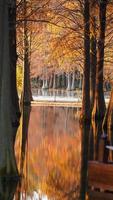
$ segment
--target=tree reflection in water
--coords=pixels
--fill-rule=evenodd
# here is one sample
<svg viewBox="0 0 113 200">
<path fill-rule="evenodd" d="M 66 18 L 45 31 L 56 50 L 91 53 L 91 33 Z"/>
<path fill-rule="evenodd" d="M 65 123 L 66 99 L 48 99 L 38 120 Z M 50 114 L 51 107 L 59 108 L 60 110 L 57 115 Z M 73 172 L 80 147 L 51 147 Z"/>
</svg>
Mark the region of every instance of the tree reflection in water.
<svg viewBox="0 0 113 200">
<path fill-rule="evenodd" d="M 40 193 L 45 194 L 51 199 L 56 199 L 69 200 L 78 199 L 79 194 L 80 178 L 80 161 L 81 141 L 80 137 L 78 120 L 75 116 L 76 110 L 72 108 L 46 107 L 32 107 L 31 110 L 29 125 L 28 132 L 29 137 L 28 138 L 28 150 L 26 153 L 26 159 L 25 161 L 27 169 L 24 164 L 24 170 L 25 176 L 27 181 L 25 183 L 25 178 L 22 185 L 20 185 L 24 188 L 20 191 L 24 193 L 27 186 L 27 195 L 33 196 L 32 195 L 34 191 L 40 191 Z"/>
<path fill-rule="evenodd" d="M 87 175 L 88 159 L 89 154 L 88 156 L 88 154 L 89 150 L 88 152 L 89 144 L 89 134 L 91 129 L 90 128 L 90 123 L 87 124 L 83 123 L 84 124 L 80 124 L 81 136 L 81 171 L 80 175 L 81 173 L 80 186 L 80 200 L 85 200 L 86 196 L 87 186 Z"/>
<path fill-rule="evenodd" d="M 28 130 L 29 120 L 31 108 L 28 104 L 28 106 L 23 106 L 23 111 L 22 115 L 21 122 L 18 132 L 18 135 L 16 143 L 16 148 L 15 146 L 16 151 L 16 155 L 18 163 L 18 169 L 20 174 L 20 178 L 18 183 L 17 190 L 15 196 L 15 200 L 19 200 L 21 199 L 21 195 L 23 192 L 26 193 L 27 181 L 26 177 L 28 176 L 26 176 L 27 170 L 26 172 L 27 162 L 26 164 L 27 160 L 27 151 L 28 151 L 27 147 L 28 135 Z"/>
<path fill-rule="evenodd" d="M 74 197 L 78 195 L 79 183 L 80 158 L 80 142 L 78 137 L 71 137 L 65 134 L 56 139 L 56 136 L 52 136 L 50 137 L 46 136 L 37 148 L 32 151 L 29 156 L 30 160 L 29 161 L 29 166 L 30 170 L 29 179 L 30 186 L 31 186 L 36 189 L 37 191 L 39 187 L 41 191 L 49 196 L 49 197 L 57 199 L 74 199 Z"/>
<path fill-rule="evenodd" d="M 23 129 L 25 132 L 22 142 L 21 164 L 19 163 L 21 175 L 23 175 L 22 182 L 20 182 L 18 195 L 14 196 L 16 200 L 20 200 L 20 195 L 24 194 L 22 200 L 27 199 L 27 195 L 29 198 L 34 200 L 32 195 L 35 193 L 40 196 L 40 199 L 43 200 L 43 196 L 44 194 L 46 199 L 57 200 L 85 200 L 87 187 L 87 172 L 88 160 L 98 160 L 99 139 L 101 138 L 102 130 L 102 122 L 92 122 L 92 127 L 88 124 L 84 123 L 79 126 L 78 115 L 76 117 L 76 108 L 55 107 L 33 106 L 31 108 L 30 119 L 25 117 L 29 116 L 30 108 L 26 112 L 24 118 L 29 122 L 29 126 L 23 127 Z M 25 145 L 27 140 L 27 146 Z M 28 148 L 25 150 L 25 146 Z M 107 133 L 110 135 L 112 133 Z"/>
</svg>

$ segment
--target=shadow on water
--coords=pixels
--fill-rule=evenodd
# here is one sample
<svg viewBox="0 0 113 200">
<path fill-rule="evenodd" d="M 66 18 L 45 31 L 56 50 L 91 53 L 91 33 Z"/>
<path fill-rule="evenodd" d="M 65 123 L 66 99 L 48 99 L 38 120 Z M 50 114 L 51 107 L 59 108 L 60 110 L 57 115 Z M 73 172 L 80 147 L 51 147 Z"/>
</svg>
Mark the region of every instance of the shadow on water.
<svg viewBox="0 0 113 200">
<path fill-rule="evenodd" d="M 24 105 L 23 107 L 22 120 L 22 134 L 21 149 L 20 162 L 19 162 L 20 164 L 19 169 L 20 173 L 20 177 L 21 177 L 18 184 L 17 189 L 17 191 L 15 195 L 15 200 L 19 200 L 21 199 L 21 195 L 23 190 L 23 183 L 24 181 L 24 186 L 27 187 L 27 183 L 24 171 L 25 161 L 25 160 L 27 149 L 28 132 L 29 118 L 30 116 L 31 106 Z M 24 190 L 25 192 L 25 187 Z"/>
</svg>

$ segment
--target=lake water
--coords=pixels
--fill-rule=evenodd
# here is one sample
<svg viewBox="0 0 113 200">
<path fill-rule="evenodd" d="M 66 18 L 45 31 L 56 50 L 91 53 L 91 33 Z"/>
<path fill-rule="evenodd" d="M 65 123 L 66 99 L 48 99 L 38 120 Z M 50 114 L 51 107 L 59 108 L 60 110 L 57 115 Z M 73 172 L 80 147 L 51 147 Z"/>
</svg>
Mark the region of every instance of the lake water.
<svg viewBox="0 0 113 200">
<path fill-rule="evenodd" d="M 26 148 L 24 168 L 24 180 L 22 186 L 22 190 L 21 199 L 34 200 L 49 200 L 47 199 L 56 200 L 61 200 L 78 199 L 80 182 L 80 175 L 81 153 L 81 135 L 79 127 L 78 118 L 79 112 L 77 108 L 61 107 L 49 106 L 51 107 L 43 106 L 32 106 L 31 109 L 29 122 L 27 143 L 26 144 Z"/>
</svg>

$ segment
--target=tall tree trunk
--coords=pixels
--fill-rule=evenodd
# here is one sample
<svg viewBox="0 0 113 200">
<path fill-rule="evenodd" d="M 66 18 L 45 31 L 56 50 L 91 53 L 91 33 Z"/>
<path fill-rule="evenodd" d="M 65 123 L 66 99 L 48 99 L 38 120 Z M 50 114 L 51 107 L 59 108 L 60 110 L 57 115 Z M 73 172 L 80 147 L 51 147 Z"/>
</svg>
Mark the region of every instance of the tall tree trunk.
<svg viewBox="0 0 113 200">
<path fill-rule="evenodd" d="M 67 77 L 67 84 L 68 82 L 67 86 L 67 90 L 71 90 L 71 74 L 72 73 L 68 72 Z"/>
<path fill-rule="evenodd" d="M 1 27 L 0 36 L 0 103 L 1 101 L 1 96 L 2 82 L 2 76 L 3 66 L 2 68 L 3 62 L 3 54 L 4 56 L 3 51 L 4 47 L 4 43 L 3 38 L 5 29 L 4 31 L 4 19 L 3 21 L 4 17 L 5 6 L 3 5 L 3 7 L 0 7 L 0 29 Z M 1 2 L 3 3 L 3 1 Z"/>
<path fill-rule="evenodd" d="M 90 79 L 89 81 L 90 73 L 90 13 L 89 4 L 89 0 L 84 0 L 84 61 L 83 78 L 83 95 L 82 104 L 82 108 L 81 117 L 80 115 L 81 120 L 89 120 L 90 118 Z"/>
<path fill-rule="evenodd" d="M 80 71 L 80 76 L 78 81 L 79 83 L 78 82 L 78 87 L 81 91 L 82 89 L 83 80 L 83 76 Z"/>
<path fill-rule="evenodd" d="M 15 139 L 15 134 L 19 124 L 20 115 L 19 104 L 19 100 L 17 92 L 16 79 L 16 63 L 17 59 L 16 48 L 16 0 L 12 0 L 9 5 L 8 13 L 9 15 L 8 14 L 9 20 L 9 47 L 11 50 L 9 52 L 10 60 L 11 76 L 10 74 L 11 78 L 11 89 L 12 87 L 11 91 L 12 103 L 12 125 L 14 129 L 14 141 Z"/>
<path fill-rule="evenodd" d="M 100 24 L 99 35 L 98 47 L 97 56 L 97 61 L 96 78 L 96 83 L 95 94 L 95 98 L 93 112 L 92 114 L 94 119 L 103 119 L 105 112 L 105 102 L 104 98 L 103 83 L 103 76 L 104 60 L 104 53 L 105 37 L 106 20 L 106 10 L 107 2 L 106 0 L 102 0 L 100 1 L 99 10 L 99 20 Z"/>
<path fill-rule="evenodd" d="M 72 82 L 71 89 L 74 90 L 75 90 L 75 70 L 72 75 Z"/>
<path fill-rule="evenodd" d="M 53 83 L 53 89 L 57 89 L 57 76 L 54 72 Z"/>
<path fill-rule="evenodd" d="M 66 87 L 66 76 L 64 72 L 62 75 L 62 89 L 65 89 Z"/>
<path fill-rule="evenodd" d="M 96 21 L 94 16 L 92 17 L 91 18 L 91 32 L 90 47 L 90 97 L 91 107 L 91 111 L 92 111 L 94 104 L 95 91 L 96 77 L 96 67 L 97 61 L 96 46 Z"/>
<path fill-rule="evenodd" d="M 8 11 L 8 6 L 9 6 L 6 0 L 1 0 L 0 13 L 0 64 L 0 199 L 2 199 L 6 200 L 12 198 L 13 200 L 13 196 L 14 192 L 10 190 L 10 194 L 6 193 L 6 187 L 8 187 L 8 182 L 10 182 L 9 186 L 10 188 L 11 184 L 14 180 L 12 180 L 13 176 L 19 177 L 18 176 L 18 172 L 16 164 L 15 156 L 14 151 L 14 139 L 12 123 L 12 94 L 11 89 L 12 84 L 11 79 L 11 75 L 10 56 L 9 51 L 12 51 L 8 48 L 10 47 L 9 42 L 9 25 L 8 18 L 9 20 Z M 9 181 L 6 180 L 11 180 Z"/>
<path fill-rule="evenodd" d="M 48 83 L 48 82 L 47 78 L 44 78 L 43 80 L 43 84 L 42 89 L 48 89 L 49 88 Z"/>
<path fill-rule="evenodd" d="M 43 82 L 42 89 L 45 89 L 45 81 L 46 81 L 44 77 Z"/>
<path fill-rule="evenodd" d="M 51 89 L 53 86 L 53 74 L 50 75 L 49 88 Z"/>
<path fill-rule="evenodd" d="M 28 29 L 28 23 L 26 18 L 27 12 L 27 2 L 28 1 L 24 0 L 24 19 L 25 17 L 24 22 L 24 103 L 26 104 L 30 104 L 32 99 L 31 89 L 30 76 L 30 56 L 29 58 L 30 54 L 30 46 L 28 32 L 29 32 Z"/>
</svg>

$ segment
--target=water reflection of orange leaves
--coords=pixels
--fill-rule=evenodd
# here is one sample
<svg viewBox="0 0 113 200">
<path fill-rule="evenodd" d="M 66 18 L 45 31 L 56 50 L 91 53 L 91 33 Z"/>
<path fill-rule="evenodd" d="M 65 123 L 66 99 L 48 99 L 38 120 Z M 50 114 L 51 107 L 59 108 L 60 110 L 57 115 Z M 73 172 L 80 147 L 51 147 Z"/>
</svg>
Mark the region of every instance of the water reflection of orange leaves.
<svg viewBox="0 0 113 200">
<path fill-rule="evenodd" d="M 35 181 L 35 185 L 36 184 L 34 189 L 38 189 L 38 187 L 45 193 L 49 196 L 52 197 L 54 196 L 59 197 L 62 199 L 67 199 L 67 197 L 63 198 L 68 191 L 69 194 L 72 190 L 76 190 L 76 187 L 78 187 L 79 183 L 80 159 L 80 139 L 79 135 L 73 137 L 65 134 L 64 134 L 57 137 L 53 135 L 53 137 L 51 134 L 51 137 L 47 136 L 43 139 L 42 143 L 41 143 L 34 149 L 30 152 L 29 153 L 29 168 L 34 177 L 38 177 L 38 181 Z M 34 180 L 29 180 L 30 184 Z"/>
</svg>

